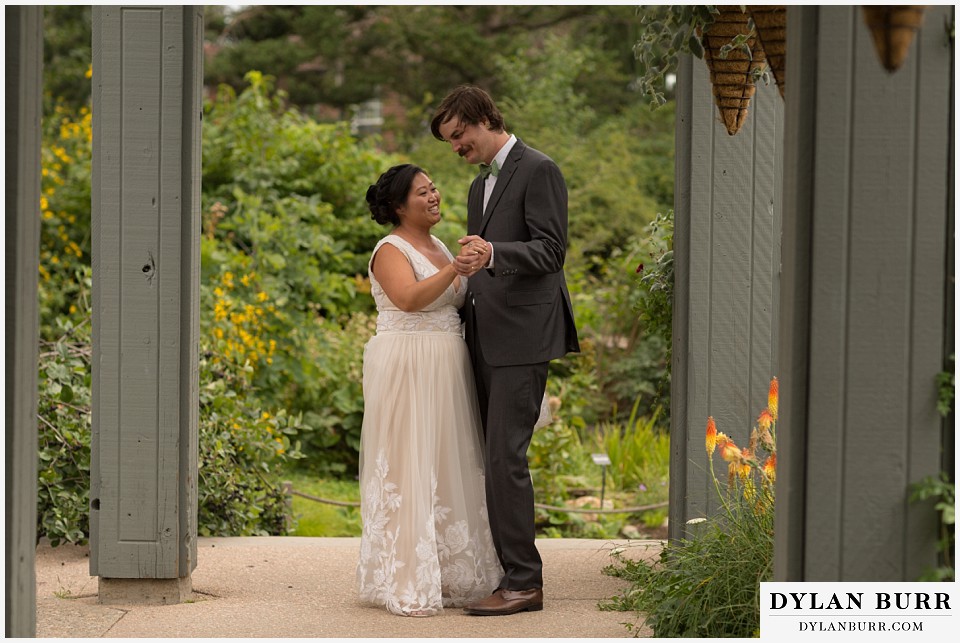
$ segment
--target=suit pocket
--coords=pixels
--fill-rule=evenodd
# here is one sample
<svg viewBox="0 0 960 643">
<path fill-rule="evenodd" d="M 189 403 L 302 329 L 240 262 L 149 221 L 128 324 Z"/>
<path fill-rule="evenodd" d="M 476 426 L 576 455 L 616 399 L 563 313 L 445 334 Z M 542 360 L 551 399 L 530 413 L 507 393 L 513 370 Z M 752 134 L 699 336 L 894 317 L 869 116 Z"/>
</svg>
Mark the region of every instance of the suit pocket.
<svg viewBox="0 0 960 643">
<path fill-rule="evenodd" d="M 549 304 L 554 302 L 556 298 L 556 291 L 549 289 L 545 290 L 506 292 L 506 302 L 508 306 L 519 306 Z"/>
</svg>

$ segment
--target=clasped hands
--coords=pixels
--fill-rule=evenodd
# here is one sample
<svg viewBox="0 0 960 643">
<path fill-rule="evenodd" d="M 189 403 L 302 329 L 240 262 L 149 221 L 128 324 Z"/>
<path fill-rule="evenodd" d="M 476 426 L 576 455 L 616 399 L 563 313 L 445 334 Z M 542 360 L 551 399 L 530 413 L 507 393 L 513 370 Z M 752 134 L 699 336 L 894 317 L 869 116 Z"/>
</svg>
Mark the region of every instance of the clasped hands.
<svg viewBox="0 0 960 643">
<path fill-rule="evenodd" d="M 460 253 L 454 259 L 453 266 L 459 275 L 467 277 L 471 276 L 488 264 L 491 250 L 488 242 L 476 235 L 469 235 L 457 240 L 461 246 Z"/>
</svg>

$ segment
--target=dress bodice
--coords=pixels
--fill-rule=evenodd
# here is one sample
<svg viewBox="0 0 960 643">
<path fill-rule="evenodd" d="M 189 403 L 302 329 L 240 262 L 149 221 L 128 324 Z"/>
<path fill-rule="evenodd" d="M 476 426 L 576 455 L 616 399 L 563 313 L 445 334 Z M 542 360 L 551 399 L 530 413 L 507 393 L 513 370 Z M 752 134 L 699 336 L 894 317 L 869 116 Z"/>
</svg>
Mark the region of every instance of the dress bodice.
<svg viewBox="0 0 960 643">
<path fill-rule="evenodd" d="M 412 266 L 417 282 L 435 275 L 439 270 L 432 262 L 409 243 L 397 235 L 390 234 L 379 241 L 372 252 L 368 268 L 372 294 L 378 311 L 377 326 L 377 333 L 388 332 L 418 332 L 422 331 L 460 333 L 460 318 L 457 310 L 464 302 L 467 284 L 465 277 L 459 277 L 460 287 L 456 288 L 452 282 L 440 296 L 421 310 L 416 312 L 403 312 L 390 300 L 377 280 L 372 270 L 373 258 L 385 242 L 389 243 L 402 252 Z M 432 242 L 452 261 L 453 257 L 444 244 L 431 234 Z"/>
</svg>

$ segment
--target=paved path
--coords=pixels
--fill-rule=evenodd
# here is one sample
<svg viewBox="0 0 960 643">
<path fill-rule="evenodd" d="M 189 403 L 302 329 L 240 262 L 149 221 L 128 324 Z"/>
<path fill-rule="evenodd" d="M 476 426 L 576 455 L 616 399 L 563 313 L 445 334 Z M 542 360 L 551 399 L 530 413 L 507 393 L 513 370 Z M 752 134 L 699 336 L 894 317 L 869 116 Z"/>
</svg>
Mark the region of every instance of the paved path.
<svg viewBox="0 0 960 643">
<path fill-rule="evenodd" d="M 69 545 L 52 548 L 43 543 L 37 548 L 37 636 L 42 638 L 151 637 L 314 637 L 603 638 L 635 636 L 622 623 L 636 623 L 636 614 L 625 612 L 601 612 L 597 607 L 598 601 L 617 595 L 626 585 L 624 581 L 601 574 L 614 547 L 627 545 L 626 554 L 633 558 L 657 556 L 661 541 L 616 541 L 542 538 L 536 542 L 544 560 L 545 610 L 502 617 L 472 617 L 450 608 L 433 618 L 403 618 L 358 603 L 353 572 L 359 551 L 358 538 L 253 537 L 249 538 L 200 538 L 197 565 L 192 578 L 195 602 L 163 606 L 121 605 L 100 606 L 97 602 L 98 579 L 89 575 L 88 548 Z M 640 636 L 651 636 L 650 629 L 641 629 Z"/>
</svg>

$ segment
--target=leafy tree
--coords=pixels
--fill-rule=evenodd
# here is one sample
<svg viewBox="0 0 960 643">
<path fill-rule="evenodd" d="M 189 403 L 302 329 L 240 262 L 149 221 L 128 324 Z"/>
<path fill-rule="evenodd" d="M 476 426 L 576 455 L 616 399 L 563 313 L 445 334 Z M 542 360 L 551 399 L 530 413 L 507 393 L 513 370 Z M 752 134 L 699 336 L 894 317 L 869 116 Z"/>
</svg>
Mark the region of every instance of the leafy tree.
<svg viewBox="0 0 960 643">
<path fill-rule="evenodd" d="M 88 105 L 91 91 L 91 69 L 92 7 L 84 5 L 67 5 L 63 6 L 47 6 L 43 8 L 44 52 L 43 81 L 44 112 L 50 115 L 58 102 L 73 110 Z"/>
<path fill-rule="evenodd" d="M 351 105 L 371 98 L 396 96 L 407 110 L 429 102 L 460 83 L 475 83 L 501 93 L 495 55 L 536 51 L 549 34 L 568 36 L 603 53 L 593 71 L 578 79 L 579 89 L 600 110 L 610 114 L 632 102 L 631 82 L 634 62 L 628 50 L 635 36 L 635 10 L 629 7 L 553 6 L 458 6 L 253 6 L 229 18 L 212 48 L 214 53 L 207 62 L 207 81 L 241 87 L 243 75 L 252 68 L 274 74 L 294 104 L 305 106 L 324 104 L 337 108 L 336 116 L 346 116 Z"/>
</svg>

